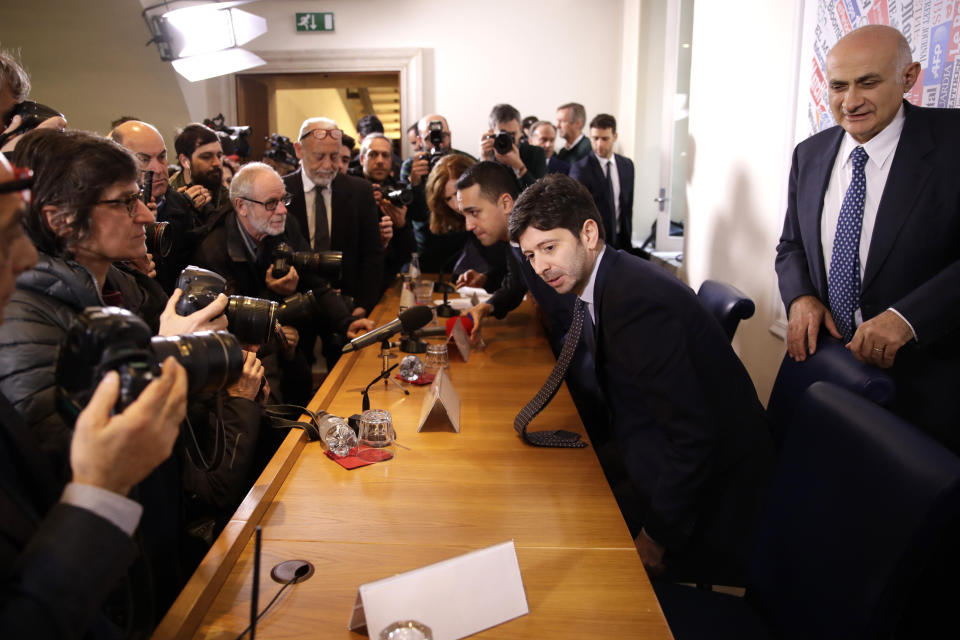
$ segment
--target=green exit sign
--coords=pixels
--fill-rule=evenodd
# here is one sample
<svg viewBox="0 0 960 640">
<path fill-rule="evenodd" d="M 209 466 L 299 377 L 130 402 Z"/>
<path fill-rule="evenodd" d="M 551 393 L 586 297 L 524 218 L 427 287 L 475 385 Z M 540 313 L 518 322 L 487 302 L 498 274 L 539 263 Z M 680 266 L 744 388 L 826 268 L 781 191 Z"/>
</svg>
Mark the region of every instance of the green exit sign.
<svg viewBox="0 0 960 640">
<path fill-rule="evenodd" d="M 296 19 L 296 32 L 321 32 L 334 31 L 334 14 L 331 12 L 321 12 L 299 13 L 295 13 Z"/>
</svg>

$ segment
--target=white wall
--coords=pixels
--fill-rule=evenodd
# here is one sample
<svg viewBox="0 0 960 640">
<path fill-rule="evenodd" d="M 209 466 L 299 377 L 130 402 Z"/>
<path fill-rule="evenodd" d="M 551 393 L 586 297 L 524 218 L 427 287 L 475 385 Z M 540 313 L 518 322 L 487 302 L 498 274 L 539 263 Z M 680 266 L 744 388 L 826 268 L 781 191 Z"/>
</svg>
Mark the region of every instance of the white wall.
<svg viewBox="0 0 960 640">
<path fill-rule="evenodd" d="M 31 0 L 22 2 L 4 1 L 0 14 L 0 47 L 22 50 L 22 60 L 32 76 L 33 99 L 61 110 L 65 114 L 71 127 L 107 134 L 110 129 L 110 122 L 122 115 L 134 116 L 155 124 L 164 136 L 171 151 L 176 128 L 190 122 L 187 106 L 170 64 L 161 62 L 155 47 L 145 48 L 149 35 L 140 14 L 141 8 L 135 0 L 86 0 L 79 2 L 64 0 Z"/>
<path fill-rule="evenodd" d="M 762 401 L 766 402 L 785 349 L 782 340 L 770 333 L 776 305 L 775 249 L 783 223 L 792 139 L 797 64 L 794 55 L 797 43 L 795 34 L 801 0 L 732 0 L 722 3 L 703 0 L 695 5 L 690 107 L 690 131 L 696 151 L 689 191 L 689 219 L 685 248 L 687 276 L 694 289 L 707 277 L 728 281 L 749 295 L 757 305 L 756 315 L 740 327 L 734 345 L 751 374 Z"/>
<path fill-rule="evenodd" d="M 488 0 L 484 2 L 451 2 L 444 0 L 329 0 L 321 4 L 297 0 L 274 0 L 254 3 L 242 8 L 267 19 L 270 32 L 245 46 L 252 51 L 328 49 L 424 49 L 423 113 L 404 117 L 404 129 L 423 114 L 437 111 L 448 118 L 456 147 L 476 154 L 491 106 L 501 101 L 513 104 L 524 116 L 532 114 L 555 121 L 556 106 L 572 100 L 585 104 L 589 117 L 602 111 L 620 116 L 624 0 L 553 0 L 545 3 L 534 0 Z M 295 12 L 332 11 L 335 15 L 335 33 L 296 34 L 294 27 Z M 626 149 L 632 135 L 627 135 L 622 147 Z M 625 0 L 634 6 L 638 0 Z"/>
</svg>

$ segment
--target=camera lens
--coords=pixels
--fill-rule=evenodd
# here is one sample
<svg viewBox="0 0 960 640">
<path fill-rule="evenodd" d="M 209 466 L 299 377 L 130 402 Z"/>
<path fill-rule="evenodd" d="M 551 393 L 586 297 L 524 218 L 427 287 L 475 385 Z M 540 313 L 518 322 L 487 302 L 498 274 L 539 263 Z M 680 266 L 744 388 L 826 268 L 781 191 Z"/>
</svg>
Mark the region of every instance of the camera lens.
<svg viewBox="0 0 960 640">
<path fill-rule="evenodd" d="M 169 222 L 152 222 L 150 223 L 145 223 L 146 243 L 147 249 L 152 255 L 162 257 L 167 257 L 172 249 L 173 243 L 173 236 L 169 229 Z"/>
<path fill-rule="evenodd" d="M 509 153 L 514 145 L 514 138 L 513 134 L 507 131 L 500 131 L 494 138 L 494 150 L 498 153 L 502 155 Z"/>
<path fill-rule="evenodd" d="M 162 362 L 167 356 L 172 356 L 184 367 L 188 375 L 190 394 L 218 391 L 237 381 L 241 376 L 244 360 L 242 350 L 238 339 L 229 333 L 206 331 L 177 336 L 151 338 L 151 348 L 158 361 Z"/>
<path fill-rule="evenodd" d="M 321 318 L 323 312 L 312 290 L 306 293 L 297 293 L 285 299 L 279 310 L 278 315 L 279 322 L 283 325 L 296 325 L 310 322 L 316 318 Z"/>
<path fill-rule="evenodd" d="M 259 345 L 266 344 L 273 333 L 276 322 L 279 305 L 275 302 L 263 299 L 241 296 L 230 296 L 227 304 L 226 313 L 229 331 L 234 334 L 242 344 Z"/>
</svg>

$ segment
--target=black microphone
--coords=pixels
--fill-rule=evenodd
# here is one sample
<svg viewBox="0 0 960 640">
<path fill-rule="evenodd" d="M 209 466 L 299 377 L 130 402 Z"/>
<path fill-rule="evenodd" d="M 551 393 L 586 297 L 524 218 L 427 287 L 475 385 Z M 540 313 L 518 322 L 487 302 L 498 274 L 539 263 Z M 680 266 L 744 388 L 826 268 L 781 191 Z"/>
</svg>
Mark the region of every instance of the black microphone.
<svg viewBox="0 0 960 640">
<path fill-rule="evenodd" d="M 433 317 L 432 309 L 427 306 L 414 306 L 400 313 L 398 317 L 392 321 L 356 338 L 343 347 L 342 353 L 346 353 L 364 348 L 370 345 L 382 342 L 401 330 L 405 333 L 411 333 L 429 323 Z"/>
</svg>

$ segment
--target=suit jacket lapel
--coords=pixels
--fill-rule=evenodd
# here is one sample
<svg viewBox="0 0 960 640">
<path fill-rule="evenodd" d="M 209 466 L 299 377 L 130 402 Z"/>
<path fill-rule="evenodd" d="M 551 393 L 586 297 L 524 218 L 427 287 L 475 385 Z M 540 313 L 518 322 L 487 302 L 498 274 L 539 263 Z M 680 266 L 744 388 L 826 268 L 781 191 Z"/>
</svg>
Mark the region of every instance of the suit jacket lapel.
<svg viewBox="0 0 960 640">
<path fill-rule="evenodd" d="M 920 114 L 905 103 L 905 122 L 880 202 L 863 278 L 862 291 L 866 289 L 879 272 L 881 266 L 891 250 L 902 227 L 909 217 L 916 214 L 915 207 L 918 198 L 931 174 L 933 167 L 924 157 L 935 147 L 932 133 Z"/>
<path fill-rule="evenodd" d="M 351 223 L 349 182 L 339 173 L 332 182 L 331 203 L 332 210 L 330 214 L 331 224 L 330 234 L 331 242 L 331 249 L 342 250 L 347 244 L 348 233 L 347 228 Z"/>
<path fill-rule="evenodd" d="M 603 295 L 607 287 L 607 279 L 613 271 L 620 257 L 620 252 L 608 244 L 600 260 L 600 266 L 597 270 L 597 278 L 593 283 L 593 314 L 597 320 L 594 327 L 594 343 L 596 347 L 595 361 L 599 371 L 603 360 L 603 351 L 600 347 L 600 326 L 603 321 L 602 309 L 603 305 Z"/>
<path fill-rule="evenodd" d="M 287 209 L 296 219 L 305 235 L 309 236 L 309 227 L 307 219 L 306 205 L 302 177 L 302 168 L 286 177 L 286 189 L 291 194 L 292 198 L 291 204 Z"/>
<path fill-rule="evenodd" d="M 820 240 L 820 233 L 823 208 L 823 201 L 829 182 L 832 170 L 844 133 L 842 128 L 836 127 L 833 135 L 828 137 L 823 150 L 811 154 L 809 169 L 799 175 L 797 187 L 798 215 L 806 256 L 818 256 L 811 264 L 815 278 L 815 284 L 823 300 L 827 298 L 827 282 L 822 244 Z M 801 197 L 807 193 L 810 197 Z"/>
</svg>

